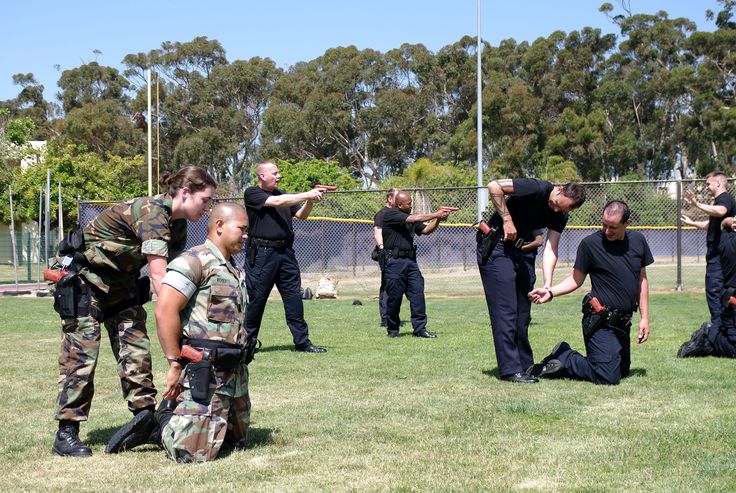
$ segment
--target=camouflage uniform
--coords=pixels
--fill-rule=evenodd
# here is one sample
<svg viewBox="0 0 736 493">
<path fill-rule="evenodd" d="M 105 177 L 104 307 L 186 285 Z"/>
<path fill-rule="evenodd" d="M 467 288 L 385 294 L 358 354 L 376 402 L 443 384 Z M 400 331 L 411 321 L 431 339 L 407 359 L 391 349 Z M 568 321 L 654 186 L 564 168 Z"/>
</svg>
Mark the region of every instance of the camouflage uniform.
<svg viewBox="0 0 736 493">
<path fill-rule="evenodd" d="M 80 271 L 80 278 L 92 288 L 92 307 L 105 315 L 104 322 L 118 366 L 123 395 L 132 411 L 156 405 L 156 390 L 153 384 L 150 344 L 145 325 L 146 314 L 137 298 L 137 281 L 141 268 L 147 265 L 147 254 L 173 258 L 183 250 L 186 244 L 187 220 L 172 220 L 172 197 L 166 193 L 153 197 L 143 197 L 117 204 L 105 210 L 84 228 L 85 249 L 84 255 L 88 265 Z M 93 380 L 99 352 L 101 334 L 100 323 L 93 316 L 80 316 L 75 318 L 62 319 L 62 339 L 59 360 L 59 392 L 55 419 L 59 420 L 82 421 L 87 419 L 94 392 Z"/>
<path fill-rule="evenodd" d="M 226 260 L 216 246 L 208 240 L 204 244 L 191 249 L 169 263 L 163 283 L 173 287 L 190 299 L 181 314 L 182 336 L 186 338 L 219 341 L 244 347 L 246 342 L 244 318 L 248 301 L 244 275 L 241 271 Z M 161 439 L 169 457 L 179 462 L 204 462 L 215 458 L 224 442 L 235 445 L 245 445 L 250 419 L 250 401 L 248 391 L 248 367 L 242 362 L 232 371 L 214 370 L 211 375 L 207 399 L 203 402 L 196 402 L 192 397 L 186 367 L 182 379 L 182 393 L 177 397 L 179 402 L 170 421 L 163 427 Z"/>
</svg>

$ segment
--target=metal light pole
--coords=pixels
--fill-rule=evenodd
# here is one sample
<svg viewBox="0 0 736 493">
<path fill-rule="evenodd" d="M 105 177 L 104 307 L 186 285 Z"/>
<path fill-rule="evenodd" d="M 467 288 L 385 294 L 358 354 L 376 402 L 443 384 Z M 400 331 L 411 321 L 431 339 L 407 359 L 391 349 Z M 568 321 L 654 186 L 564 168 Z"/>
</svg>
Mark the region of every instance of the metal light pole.
<svg viewBox="0 0 736 493">
<path fill-rule="evenodd" d="M 477 64 L 476 84 L 477 86 L 477 186 L 477 220 L 482 221 L 482 213 L 486 210 L 488 197 L 483 181 L 483 145 L 482 112 L 482 87 L 481 64 L 481 52 L 482 48 L 481 35 L 481 0 L 477 0 Z"/>
<path fill-rule="evenodd" d="M 147 74 L 147 147 L 148 181 L 148 196 L 152 196 L 152 139 L 152 127 L 151 118 L 152 114 L 151 107 L 151 69 L 148 69 Z"/>
</svg>

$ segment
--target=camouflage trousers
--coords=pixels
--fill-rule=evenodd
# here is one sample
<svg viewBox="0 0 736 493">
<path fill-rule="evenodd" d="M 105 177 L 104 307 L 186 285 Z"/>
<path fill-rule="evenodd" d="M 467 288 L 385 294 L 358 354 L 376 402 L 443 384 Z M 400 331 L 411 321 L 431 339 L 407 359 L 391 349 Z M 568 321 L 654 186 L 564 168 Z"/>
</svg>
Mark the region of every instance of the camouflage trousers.
<svg viewBox="0 0 736 493">
<path fill-rule="evenodd" d="M 58 398 L 55 420 L 85 421 L 88 417 L 94 392 L 94 377 L 100 349 L 101 331 L 100 323 L 91 316 L 62 319 L 62 335 L 59 362 Z M 145 324 L 147 315 L 141 306 L 133 306 L 107 318 L 104 322 L 117 363 L 117 369 L 123 395 L 131 411 L 156 405 L 156 390 L 153 383 L 150 343 Z M 99 306 L 99 301 L 93 297 L 92 302 L 93 306 Z"/>
<path fill-rule="evenodd" d="M 245 445 L 250 421 L 250 412 L 251 404 L 248 392 L 248 368 L 244 364 L 232 372 L 214 372 L 210 383 L 208 401 L 204 403 L 197 402 L 192 399 L 187 377 L 183 378 L 183 391 L 179 397 L 179 403 L 171 419 L 162 431 L 162 442 L 168 456 L 172 459 L 182 463 L 195 462 L 203 462 L 215 459 L 224 443 L 237 447 Z"/>
</svg>

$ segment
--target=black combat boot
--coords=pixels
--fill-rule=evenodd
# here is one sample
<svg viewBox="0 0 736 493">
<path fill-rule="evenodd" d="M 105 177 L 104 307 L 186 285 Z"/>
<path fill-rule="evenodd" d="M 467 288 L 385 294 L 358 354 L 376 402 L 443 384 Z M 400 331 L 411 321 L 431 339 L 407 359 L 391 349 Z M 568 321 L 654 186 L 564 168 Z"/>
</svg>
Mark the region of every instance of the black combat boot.
<svg viewBox="0 0 736 493">
<path fill-rule="evenodd" d="M 690 340 L 681 346 L 677 353 L 677 358 L 682 358 L 706 356 L 713 354 L 714 349 L 709 339 L 709 333 L 713 328 L 712 322 L 704 322 L 699 329 L 693 333 Z"/>
<path fill-rule="evenodd" d="M 177 400 L 162 400 L 154 414 L 156 424 L 150 434 L 147 443 L 163 446 L 161 436 L 163 430 L 170 420 L 173 415 L 174 411 L 178 404 Z"/>
<path fill-rule="evenodd" d="M 111 438 L 107 444 L 105 450 L 106 453 L 117 453 L 128 450 L 140 445 L 148 443 L 149 436 L 156 425 L 153 411 L 149 408 L 137 410 L 135 416 L 127 423 L 120 428 Z"/>
<path fill-rule="evenodd" d="M 53 453 L 62 456 L 86 457 L 92 455 L 91 449 L 79 439 L 79 422 L 66 420 L 60 420 L 59 426 L 52 449 Z"/>
</svg>

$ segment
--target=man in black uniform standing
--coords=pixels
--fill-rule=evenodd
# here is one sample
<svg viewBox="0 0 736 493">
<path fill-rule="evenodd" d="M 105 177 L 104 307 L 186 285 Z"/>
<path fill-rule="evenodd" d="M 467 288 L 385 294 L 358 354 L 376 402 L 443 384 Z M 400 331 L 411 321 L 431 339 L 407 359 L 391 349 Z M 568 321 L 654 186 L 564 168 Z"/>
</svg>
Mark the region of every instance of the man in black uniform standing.
<svg viewBox="0 0 736 493">
<path fill-rule="evenodd" d="M 573 273 L 558 284 L 550 288 L 538 288 L 529 293 L 530 299 L 536 303 L 550 302 L 554 297 L 572 292 L 582 285 L 587 274 L 591 276 L 592 291 L 583 299 L 583 315 L 582 325 L 587 357 L 574 350 L 565 342 L 560 342 L 542 362 L 527 369 L 527 373 L 536 377 L 566 376 L 599 384 L 616 385 L 624 377 L 628 376 L 630 368 L 630 331 L 632 314 L 639 308 L 641 314 L 637 343 L 646 343 L 650 331 L 648 317 L 648 281 L 645 268 L 654 261 L 645 237 L 639 231 L 626 231 L 630 223 L 630 211 L 625 202 L 612 200 L 604 208 L 602 229 L 583 239 L 578 247 Z"/>
<path fill-rule="evenodd" d="M 736 203 L 732 195 L 727 191 L 728 183 L 726 175 L 719 171 L 713 171 L 706 176 L 706 188 L 710 195 L 714 197 L 714 201 L 712 205 L 698 202 L 692 190 L 686 191 L 685 202 L 707 214 L 708 221 L 695 221 L 685 214 L 681 215 L 683 223 L 701 229 L 707 229 L 706 244 L 707 248 L 706 255 L 706 275 L 705 279 L 706 299 L 711 316 L 711 322 L 716 328 L 720 325 L 721 299 L 723 288 L 723 275 L 718 250 L 721 231 L 721 223 L 724 217 L 733 217 L 736 212 Z"/>
<path fill-rule="evenodd" d="M 376 245 L 375 253 L 381 274 L 381 281 L 379 291 L 379 301 L 380 327 L 387 327 L 387 311 L 388 297 L 385 288 L 384 274 L 383 276 L 385 259 L 384 252 L 384 244 L 382 231 L 383 223 L 383 216 L 386 211 L 394 207 L 395 201 L 395 197 L 399 190 L 394 188 L 390 188 L 387 193 L 385 206 L 374 215 L 374 225 L 373 232 Z"/>
<path fill-rule="evenodd" d="M 271 162 L 261 162 L 257 167 L 258 186 L 247 188 L 243 194 L 250 227 L 245 271 L 249 303 L 246 319 L 246 330 L 250 340 L 257 338 L 268 297 L 275 283 L 283 301 L 287 325 L 291 331 L 296 351 L 315 353 L 327 352 L 325 348 L 313 345 L 309 338 L 301 296 L 301 281 L 300 272 L 293 248 L 293 235 L 292 218 L 307 219 L 314 203 L 322 200 L 325 189 L 316 188 L 307 192 L 290 194 L 277 189 L 281 176 L 277 165 Z"/>
<path fill-rule="evenodd" d="M 561 233 L 567 222 L 567 212 L 579 207 L 585 201 L 585 190 L 581 185 L 572 183 L 555 186 L 548 182 L 531 179 L 518 178 L 495 180 L 489 183 L 488 188 L 496 211 L 488 222 L 492 232 L 485 235 L 479 230 L 477 238 L 478 242 L 477 259 L 491 321 L 494 343 L 500 379 L 518 383 L 536 383 L 538 379 L 525 374 L 524 370 L 533 363 L 533 354 L 528 338 L 528 328 L 531 304 L 527 296 L 530 284 L 528 268 L 525 264 L 521 247 L 534 229 L 548 228 L 547 241 L 543 256 L 543 269 L 544 285 L 549 287 L 557 260 L 557 250 Z"/>
<path fill-rule="evenodd" d="M 388 297 L 387 314 L 387 331 L 389 337 L 397 337 L 399 333 L 400 319 L 399 320 L 402 297 L 406 294 L 410 304 L 413 336 L 425 338 L 436 338 L 435 334 L 426 330 L 427 322 L 424 293 L 424 280 L 416 261 L 416 251 L 413 241 L 413 235 L 428 235 L 437 229 L 440 221 L 448 217 L 448 211 L 441 209 L 431 214 L 411 214 L 412 200 L 410 193 L 401 191 L 396 194 L 394 207 L 389 209 L 384 213 L 382 230 L 386 260 L 384 270 L 385 286 Z M 422 223 L 426 221 L 432 221 L 426 225 Z"/>
<path fill-rule="evenodd" d="M 723 293 L 721 301 L 721 322 L 720 326 L 705 324 L 693 334 L 691 340 L 683 344 L 676 355 L 680 358 L 706 356 L 736 357 L 736 233 L 734 229 L 736 218 L 728 217 L 723 220 L 720 241 L 717 250 L 722 269 L 723 279 Z"/>
</svg>

